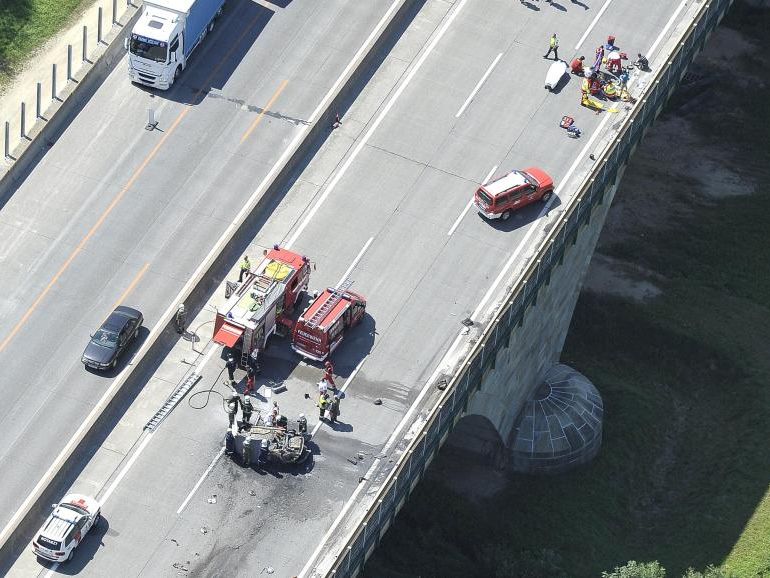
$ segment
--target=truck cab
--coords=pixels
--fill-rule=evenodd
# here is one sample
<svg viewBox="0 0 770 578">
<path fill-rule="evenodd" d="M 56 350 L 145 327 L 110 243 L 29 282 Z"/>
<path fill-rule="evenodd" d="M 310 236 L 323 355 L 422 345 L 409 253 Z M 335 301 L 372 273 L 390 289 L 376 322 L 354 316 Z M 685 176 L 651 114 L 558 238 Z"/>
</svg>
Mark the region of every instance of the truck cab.
<svg viewBox="0 0 770 578">
<path fill-rule="evenodd" d="M 129 80 L 163 90 L 171 87 L 175 81 L 186 67 L 192 52 L 214 26 L 214 18 L 221 13 L 224 0 L 144 0 L 143 11 L 127 39 Z"/>
<path fill-rule="evenodd" d="M 349 282 L 337 288 L 328 288 L 316 298 L 298 320 L 294 327 L 292 338 L 292 348 L 303 357 L 318 361 L 324 361 L 340 345 L 347 330 L 361 322 L 364 315 L 366 306 L 366 299 L 359 294 L 348 290 Z"/>
<path fill-rule="evenodd" d="M 514 211 L 534 202 L 541 200 L 545 202 L 552 196 L 554 184 L 551 177 L 541 169 L 531 167 L 523 170 L 514 170 L 503 176 L 488 183 L 480 185 L 474 196 L 474 203 L 479 212 L 488 219 L 496 219 L 507 220 Z"/>
</svg>

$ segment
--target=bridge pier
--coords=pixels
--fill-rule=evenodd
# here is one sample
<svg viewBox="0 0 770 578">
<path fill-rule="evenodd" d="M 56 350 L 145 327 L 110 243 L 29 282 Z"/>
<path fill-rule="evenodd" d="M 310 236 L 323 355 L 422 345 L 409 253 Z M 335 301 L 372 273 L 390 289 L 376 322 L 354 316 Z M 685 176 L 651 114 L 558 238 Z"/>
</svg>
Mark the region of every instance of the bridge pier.
<svg viewBox="0 0 770 578">
<path fill-rule="evenodd" d="M 516 471 L 528 473 L 557 473 L 587 462 L 597 454 L 601 445 L 603 408 L 600 394 L 588 378 L 559 362 L 579 292 L 613 198 L 624 171 L 622 166 L 611 185 L 605 190 L 602 202 L 595 207 L 587 223 L 581 227 L 557 264 L 551 269 L 549 278 L 539 291 L 534 305 L 527 310 L 521 323 L 513 328 L 506 347 L 501 347 L 494 361 L 483 375 L 479 388 L 470 398 L 465 414 L 483 416 L 497 432 L 505 451 L 505 462 Z M 470 424 L 466 417 L 457 424 L 463 428 L 450 438 L 450 445 L 475 452 L 497 466 L 501 466 L 501 456 L 492 448 L 489 435 L 471 434 L 467 429 Z"/>
</svg>

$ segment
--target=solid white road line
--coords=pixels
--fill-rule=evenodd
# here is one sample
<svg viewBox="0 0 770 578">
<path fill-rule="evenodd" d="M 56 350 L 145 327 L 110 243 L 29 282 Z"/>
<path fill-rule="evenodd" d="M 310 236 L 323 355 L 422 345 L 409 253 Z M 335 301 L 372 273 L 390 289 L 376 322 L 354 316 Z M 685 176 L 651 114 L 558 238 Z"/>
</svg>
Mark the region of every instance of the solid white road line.
<svg viewBox="0 0 770 578">
<path fill-rule="evenodd" d="M 180 514 L 185 507 L 196 492 L 207 476 L 211 471 L 214 467 L 216 463 L 219 459 L 224 453 L 226 447 L 223 446 L 213 459 L 210 464 L 206 470 L 199 479 L 195 485 L 175 513 Z"/>
<path fill-rule="evenodd" d="M 478 305 L 471 316 L 472 320 L 477 321 L 488 301 L 496 291 L 501 282 L 508 274 L 510 269 L 514 263 L 519 257 L 524 248 L 529 248 L 529 241 L 534 232 L 539 230 L 538 222 L 550 209 L 557 196 L 553 195 L 543 207 L 535 219 L 527 225 L 527 231 L 522 239 L 519 243 Z M 577 157 L 563 177 L 560 185 L 555 188 L 556 192 L 560 190 L 573 174 L 577 167 L 583 160 L 587 152 L 601 133 L 611 117 L 608 112 Z"/>
<path fill-rule="evenodd" d="M 129 459 L 129 460 L 107 489 L 100 499 L 101 506 L 104 506 L 111 496 L 114 491 L 138 458 L 147 446 L 154 435 L 154 432 L 149 432 L 139 446 Z"/>
<path fill-rule="evenodd" d="M 344 393 L 359 371 L 363 364 L 366 359 L 364 356 L 351 373 L 343 385 L 339 390 Z"/>
<path fill-rule="evenodd" d="M 348 268 L 337 283 L 336 287 L 339 287 L 349 276 L 355 267 L 361 259 L 370 246 L 374 239 L 374 237 L 370 237 Z"/>
<path fill-rule="evenodd" d="M 459 118 L 473 99 L 482 86 L 489 76 L 494 68 L 498 63 L 503 55 L 503 53 L 499 53 L 472 91 L 466 100 L 455 115 L 456 118 Z"/>
<path fill-rule="evenodd" d="M 154 436 L 154 431 L 148 434 L 142 441 L 140 445 L 132 455 L 117 477 L 112 482 L 100 499 L 100 503 L 104 506 L 109 498 L 120 483 Z M 200 374 L 207 363 L 212 358 L 213 354 L 218 348 L 213 346 L 205 355 L 200 364 L 196 367 L 195 372 Z"/>
<path fill-rule="evenodd" d="M 607 0 L 590 24 L 573 49 L 578 50 L 597 23 L 598 21 L 609 6 L 612 0 Z"/>
<path fill-rule="evenodd" d="M 648 51 L 646 55 L 649 61 L 651 59 L 652 53 L 656 50 L 658 46 L 669 31 L 670 27 L 673 25 L 673 21 L 677 18 L 688 2 L 688 0 L 683 0 L 678 7 L 669 20 L 666 25 Z"/>
<path fill-rule="evenodd" d="M 399 437 L 402 431 L 412 419 L 425 395 L 433 389 L 429 386 L 446 367 L 448 362 L 454 354 L 464 335 L 460 333 L 456 337 L 430 377 L 423 387 L 405 415 L 386 442 L 380 454 L 386 454 Z M 306 576 L 312 567 L 328 540 L 352 507 L 357 501 L 366 484 L 360 483 L 347 501 L 327 532 L 321 540 L 299 575 Z M 530 229 L 489 289 L 480 303 L 471 316 L 472 319 L 478 319 L 483 307 L 506 274 L 520 252 L 520 248 L 524 246 L 533 229 Z M 565 174 L 557 190 L 567 182 L 574 172 L 588 150 L 594 143 L 612 116 L 607 114 Z M 654 50 L 668 31 L 676 17 L 688 1 L 684 0 L 648 52 L 648 54 Z M 363 478 L 370 479 L 379 465 L 382 459 L 376 458 Z M 545 213 L 552 202 L 552 198 L 538 216 L 537 220 Z"/>
<path fill-rule="evenodd" d="M 460 0 L 450 15 L 435 34 L 413 66 L 374 121 L 335 174 L 318 200 L 285 244 L 285 248 L 291 248 L 328 197 L 337 185 L 373 134 L 393 107 L 403 92 L 410 83 L 425 61 L 454 20 L 464 7 L 468 0 Z"/>
<path fill-rule="evenodd" d="M 350 385 L 359 371 L 361 367 L 366 360 L 365 356 L 357 365 L 346 380 L 342 387 L 341 386 L 340 391 L 344 394 L 349 385 Z M 311 437 L 314 437 L 315 435 L 320 429 L 323 424 L 323 422 L 319 420 L 313 429 L 311 433 Z"/>
<path fill-rule="evenodd" d="M 451 236 L 459 225 L 464 217 L 473 205 L 474 198 L 472 196 L 470 200 L 464 209 L 458 217 L 446 235 Z M 486 177 L 481 184 L 486 184 L 497 169 L 499 165 L 495 165 L 490 171 Z"/>
</svg>

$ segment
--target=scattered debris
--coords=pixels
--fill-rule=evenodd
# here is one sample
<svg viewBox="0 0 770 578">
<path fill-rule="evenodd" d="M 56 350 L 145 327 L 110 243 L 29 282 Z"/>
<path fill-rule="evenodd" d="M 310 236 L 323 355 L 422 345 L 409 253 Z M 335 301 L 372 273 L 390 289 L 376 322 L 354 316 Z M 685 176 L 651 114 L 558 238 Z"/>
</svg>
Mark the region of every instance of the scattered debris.
<svg viewBox="0 0 770 578">
<path fill-rule="evenodd" d="M 470 317 L 466 318 L 461 322 L 464 326 L 469 327 L 473 326 L 474 324 L 473 320 L 472 320 Z"/>
<path fill-rule="evenodd" d="M 358 461 L 354 458 L 347 458 L 347 461 L 354 465 L 357 465 Z"/>
<path fill-rule="evenodd" d="M 273 567 L 267 566 L 269 567 L 264 568 L 262 572 L 262 573 L 273 574 L 274 572 L 274 571 Z"/>
<path fill-rule="evenodd" d="M 256 496 L 256 492 L 252 489 L 253 490 L 249 490 L 249 495 L 252 496 Z"/>
<path fill-rule="evenodd" d="M 206 533 L 207 535 L 208 529 L 205 527 L 201 527 L 200 530 L 201 533 L 205 535 Z"/>
<path fill-rule="evenodd" d="M 382 405 L 382 403 L 383 403 L 381 398 L 378 398 L 374 400 L 374 405 Z"/>
<path fill-rule="evenodd" d="M 175 563 L 171 565 L 173 566 L 172 567 L 183 572 L 189 572 L 189 568 L 181 563 Z M 188 563 L 189 565 L 189 560 Z"/>
<path fill-rule="evenodd" d="M 448 382 L 446 378 L 441 378 L 443 379 L 438 380 L 436 384 L 437 388 L 442 391 L 445 390 L 448 385 Z"/>
<path fill-rule="evenodd" d="M 216 504 L 217 502 L 217 495 L 215 494 L 208 498 L 207 501 L 210 504 Z"/>
<path fill-rule="evenodd" d="M 361 460 L 365 459 L 365 454 L 363 452 L 359 452 L 357 455 L 358 459 Z"/>
<path fill-rule="evenodd" d="M 177 540 L 173 538 L 171 538 L 170 541 L 177 545 L 178 547 L 179 545 L 179 544 Z"/>
</svg>

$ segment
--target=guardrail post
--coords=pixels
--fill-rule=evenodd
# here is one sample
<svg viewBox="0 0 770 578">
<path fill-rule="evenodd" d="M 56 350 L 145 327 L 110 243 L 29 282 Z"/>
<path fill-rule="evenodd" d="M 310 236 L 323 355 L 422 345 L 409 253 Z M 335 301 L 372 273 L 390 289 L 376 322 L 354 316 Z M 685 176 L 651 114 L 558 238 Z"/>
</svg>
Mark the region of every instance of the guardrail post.
<svg viewBox="0 0 770 578">
<path fill-rule="evenodd" d="M 41 112 L 42 90 L 42 85 L 39 81 L 36 85 L 36 118 L 42 118 Z"/>
<path fill-rule="evenodd" d="M 26 117 L 26 107 L 25 102 L 21 101 L 20 122 L 20 136 L 22 139 L 26 137 L 25 125 Z"/>
<path fill-rule="evenodd" d="M 118 22 L 117 15 L 117 0 L 113 0 L 112 3 L 112 23 L 113 25 Z"/>
<path fill-rule="evenodd" d="M 57 66 L 54 62 L 52 65 L 51 88 L 51 99 L 56 101 L 57 97 L 56 85 L 57 73 Z"/>
<path fill-rule="evenodd" d="M 4 142 L 4 157 L 6 158 L 10 157 L 10 123 L 7 121 L 5 121 Z"/>
<path fill-rule="evenodd" d="M 86 63 L 88 59 L 87 57 L 88 53 L 87 49 L 88 39 L 88 35 L 87 26 L 85 25 L 83 26 L 82 41 L 82 61 Z"/>
<path fill-rule="evenodd" d="M 100 5 L 98 9 L 97 33 L 97 44 L 102 43 L 102 27 L 103 13 L 103 9 Z"/>
<path fill-rule="evenodd" d="M 72 61 L 73 57 L 72 54 L 72 45 L 68 43 L 67 48 L 67 81 L 72 80 Z"/>
</svg>

